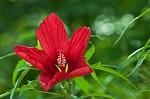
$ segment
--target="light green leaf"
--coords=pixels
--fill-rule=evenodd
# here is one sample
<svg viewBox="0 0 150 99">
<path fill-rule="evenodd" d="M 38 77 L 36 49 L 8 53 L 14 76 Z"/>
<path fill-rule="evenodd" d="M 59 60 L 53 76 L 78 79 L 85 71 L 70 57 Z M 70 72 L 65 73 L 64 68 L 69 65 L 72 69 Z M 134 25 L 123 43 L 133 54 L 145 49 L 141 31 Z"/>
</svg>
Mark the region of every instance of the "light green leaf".
<svg viewBox="0 0 150 99">
<path fill-rule="evenodd" d="M 85 93 L 89 93 L 88 92 L 90 86 L 88 82 L 82 77 L 76 77 L 74 80 L 77 86 L 82 89 Z"/>
<path fill-rule="evenodd" d="M 128 80 L 125 76 L 118 72 L 112 69 L 104 67 L 99 66 L 95 66 L 95 64 L 90 66 L 94 69 L 95 69 L 104 71 L 115 75 L 123 79 L 129 83 L 131 85 L 138 90 L 135 85 Z"/>
<path fill-rule="evenodd" d="M 92 46 L 86 51 L 85 56 L 87 62 L 90 58 L 91 58 L 95 51 L 95 49 L 94 45 L 90 42 L 90 43 Z"/>
<path fill-rule="evenodd" d="M 42 48 L 39 41 L 37 39 L 37 44 L 36 48 L 40 50 L 42 50 Z"/>
<path fill-rule="evenodd" d="M 17 67 L 18 68 L 25 65 L 26 63 L 26 61 L 24 60 L 20 60 L 16 66 L 16 67 L 13 73 L 12 81 L 13 85 L 15 84 L 17 76 L 18 76 L 19 71 L 17 71 Z"/>
<path fill-rule="evenodd" d="M 27 85 L 23 85 L 21 88 L 19 96 L 21 96 L 24 91 L 28 89 L 32 89 L 36 86 L 38 81 L 36 80 L 32 80 L 34 81 L 28 81 L 28 84 Z"/>
<path fill-rule="evenodd" d="M 101 88 L 107 89 L 105 87 L 100 81 L 97 76 L 95 72 L 93 71 L 91 74 L 92 78 L 100 85 L 103 87 Z"/>
<path fill-rule="evenodd" d="M 0 60 L 7 57 L 15 55 L 15 52 L 11 52 L 13 53 L 10 53 L 1 57 L 0 56 Z"/>
<path fill-rule="evenodd" d="M 143 56 L 145 57 L 140 58 L 137 63 L 135 67 L 128 76 L 130 76 L 136 69 L 140 67 L 143 62 L 150 51 L 150 50 Z"/>
<path fill-rule="evenodd" d="M 127 59 L 129 59 L 130 58 L 138 52 L 142 50 L 144 47 L 140 48 L 135 51 L 129 55 Z"/>
<path fill-rule="evenodd" d="M 133 94 L 130 98 L 131 99 L 137 99 L 137 97 L 135 97 L 143 93 L 144 92 L 150 92 L 150 90 L 139 90 L 139 91 Z"/>
<path fill-rule="evenodd" d="M 84 99 L 88 97 L 96 97 L 94 96 L 99 97 L 103 97 L 111 99 L 117 99 L 115 98 L 110 95 L 104 94 L 106 93 L 100 92 L 102 93 L 90 93 L 83 96 L 81 97 Z"/>
<path fill-rule="evenodd" d="M 149 8 L 146 10 L 138 16 L 131 21 L 125 28 L 121 34 L 115 42 L 115 44 L 120 40 L 129 26 L 138 19 L 145 15 L 146 14 L 150 12 L 150 8 Z"/>
<path fill-rule="evenodd" d="M 150 43 L 150 37 L 149 39 L 143 48 L 141 53 L 141 57 L 140 57 L 141 59 L 145 50 L 148 46 Z"/>
<path fill-rule="evenodd" d="M 15 84 L 13 89 L 12 90 L 10 97 L 10 99 L 13 99 L 14 94 L 16 89 L 19 85 L 24 77 L 28 72 L 30 69 L 29 67 L 28 69 L 23 71 L 21 75 L 19 77 Z"/>
<path fill-rule="evenodd" d="M 91 68 L 100 68 L 102 66 L 101 63 L 102 62 L 98 62 L 96 63 L 91 65 Z"/>
</svg>

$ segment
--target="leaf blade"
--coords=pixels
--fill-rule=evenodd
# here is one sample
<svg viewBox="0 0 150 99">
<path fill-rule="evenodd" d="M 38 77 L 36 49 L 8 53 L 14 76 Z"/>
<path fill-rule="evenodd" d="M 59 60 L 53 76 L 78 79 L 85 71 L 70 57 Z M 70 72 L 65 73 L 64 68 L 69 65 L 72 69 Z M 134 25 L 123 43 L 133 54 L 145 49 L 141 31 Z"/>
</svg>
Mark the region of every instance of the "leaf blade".
<svg viewBox="0 0 150 99">
<path fill-rule="evenodd" d="M 150 12 L 150 8 L 149 8 L 143 12 L 138 16 L 131 21 L 125 28 L 121 34 L 115 42 L 116 45 L 122 37 L 129 26 L 138 19 Z"/>
</svg>

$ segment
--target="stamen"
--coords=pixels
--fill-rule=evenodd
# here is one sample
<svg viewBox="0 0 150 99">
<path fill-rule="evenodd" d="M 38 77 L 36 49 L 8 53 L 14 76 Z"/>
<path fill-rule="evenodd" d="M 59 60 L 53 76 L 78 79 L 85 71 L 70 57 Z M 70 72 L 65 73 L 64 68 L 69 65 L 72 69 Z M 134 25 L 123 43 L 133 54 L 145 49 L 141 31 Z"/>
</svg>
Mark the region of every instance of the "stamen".
<svg viewBox="0 0 150 99">
<path fill-rule="evenodd" d="M 59 52 L 58 59 L 57 57 L 57 62 L 59 67 L 65 67 L 66 61 L 66 59 L 63 53 L 62 54 L 62 50 L 58 50 Z"/>
</svg>

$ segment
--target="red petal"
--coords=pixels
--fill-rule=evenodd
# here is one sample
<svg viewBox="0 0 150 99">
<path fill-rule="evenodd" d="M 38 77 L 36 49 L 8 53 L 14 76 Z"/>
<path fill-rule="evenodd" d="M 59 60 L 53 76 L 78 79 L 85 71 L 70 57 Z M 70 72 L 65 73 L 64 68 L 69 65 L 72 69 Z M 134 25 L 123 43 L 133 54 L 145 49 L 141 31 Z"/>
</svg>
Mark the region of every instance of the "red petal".
<svg viewBox="0 0 150 99">
<path fill-rule="evenodd" d="M 39 49 L 23 46 L 15 46 L 14 49 L 17 55 L 24 59 L 35 67 L 40 69 L 41 70 L 45 72 L 49 72 L 49 70 L 52 74 L 53 73 L 57 72 L 57 70 L 55 66 L 53 68 L 52 65 L 53 67 L 51 60 L 47 54 L 43 51 L 41 50 L 37 50 Z"/>
<path fill-rule="evenodd" d="M 69 42 L 65 28 L 62 21 L 59 18 L 56 14 L 53 13 L 51 14 L 46 18 L 43 21 L 40 25 L 36 32 L 37 37 L 39 40 L 44 51 L 51 57 L 53 57 L 54 61 L 57 57 L 56 54 L 59 49 L 62 50 L 64 50 L 66 54 L 66 52 L 69 46 Z"/>
<path fill-rule="evenodd" d="M 80 28 L 76 30 L 73 34 L 72 39 L 71 37 L 69 51 L 70 51 L 69 55 L 69 59 L 72 61 L 76 62 L 79 57 L 83 56 L 84 53 L 88 44 L 88 42 L 90 38 L 90 28 L 84 27 L 82 28 Z"/>
<path fill-rule="evenodd" d="M 66 76 L 65 78 L 68 79 L 76 77 L 78 77 L 89 74 L 93 71 L 89 66 L 84 66 L 86 67 L 79 68 L 73 71 L 67 75 Z"/>
<path fill-rule="evenodd" d="M 46 73 L 42 72 L 39 76 L 38 78 L 41 85 L 45 91 L 47 91 L 52 87 L 62 80 L 64 79 L 65 75 L 63 72 L 58 72 L 53 76 Z"/>
</svg>

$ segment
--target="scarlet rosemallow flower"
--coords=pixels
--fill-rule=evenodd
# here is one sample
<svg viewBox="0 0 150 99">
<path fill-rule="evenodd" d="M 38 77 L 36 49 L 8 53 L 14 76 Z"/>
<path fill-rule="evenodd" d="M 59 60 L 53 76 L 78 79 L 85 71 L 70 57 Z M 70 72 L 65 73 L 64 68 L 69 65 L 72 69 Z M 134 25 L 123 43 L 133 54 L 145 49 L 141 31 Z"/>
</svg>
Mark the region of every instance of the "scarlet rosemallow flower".
<svg viewBox="0 0 150 99">
<path fill-rule="evenodd" d="M 41 45 L 43 50 L 40 50 L 36 48 L 23 46 L 15 46 L 14 49 L 17 55 L 24 59 L 32 65 L 37 68 L 41 70 L 43 72 L 39 75 L 38 79 L 41 85 L 44 89 L 46 91 L 48 91 L 52 86 L 56 85 L 60 81 L 72 78 L 89 74 L 93 71 L 86 62 L 84 55 L 90 36 L 90 28 L 84 27 L 78 29 L 74 31 L 73 36 L 69 40 L 63 23 L 56 14 L 52 13 L 47 17 L 45 18 L 38 28 L 36 32 L 36 35 Z"/>
</svg>

